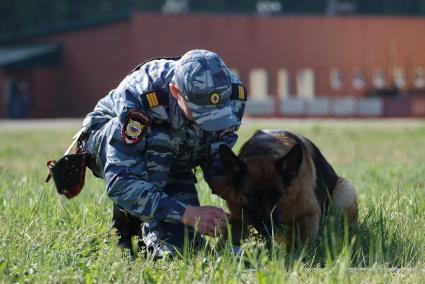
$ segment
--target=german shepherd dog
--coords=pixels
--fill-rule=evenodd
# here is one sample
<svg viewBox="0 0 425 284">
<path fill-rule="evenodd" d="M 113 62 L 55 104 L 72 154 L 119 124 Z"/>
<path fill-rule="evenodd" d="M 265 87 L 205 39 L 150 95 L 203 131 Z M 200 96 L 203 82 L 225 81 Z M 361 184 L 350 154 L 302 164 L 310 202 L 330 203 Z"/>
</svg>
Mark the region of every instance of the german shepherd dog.
<svg viewBox="0 0 425 284">
<path fill-rule="evenodd" d="M 219 150 L 220 158 L 226 172 L 228 187 L 218 194 L 226 201 L 230 212 L 231 233 L 234 245 L 239 245 L 241 239 L 249 226 L 254 227 L 262 236 L 271 236 L 271 225 L 285 225 L 289 230 L 287 237 L 280 233 L 275 234 L 275 240 L 286 245 L 291 244 L 295 237 L 304 244 L 314 240 L 318 235 L 321 219 L 330 205 L 339 216 L 346 214 L 351 224 L 357 224 L 357 199 L 354 186 L 343 178 L 338 176 L 317 147 L 311 141 L 304 137 L 285 130 L 265 131 L 258 130 L 241 148 L 239 156 L 235 155 L 228 147 L 222 145 Z"/>
</svg>

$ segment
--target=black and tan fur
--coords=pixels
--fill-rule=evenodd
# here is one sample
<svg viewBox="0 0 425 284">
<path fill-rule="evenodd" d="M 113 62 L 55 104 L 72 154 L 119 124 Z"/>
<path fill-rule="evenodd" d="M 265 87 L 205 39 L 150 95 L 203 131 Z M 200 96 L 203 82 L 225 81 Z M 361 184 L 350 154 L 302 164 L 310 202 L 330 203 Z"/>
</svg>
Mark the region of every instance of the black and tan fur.
<svg viewBox="0 0 425 284">
<path fill-rule="evenodd" d="M 308 139 L 288 131 L 257 131 L 242 147 L 238 157 L 226 146 L 220 146 L 220 157 L 228 178 L 230 186 L 219 193 L 226 201 L 230 211 L 231 218 L 233 243 L 238 245 L 242 237 L 242 232 L 246 232 L 247 226 L 253 226 L 261 234 L 270 233 L 268 224 L 273 223 L 286 225 L 290 230 L 286 236 L 278 235 L 276 240 L 286 243 L 293 241 L 292 236 L 299 236 L 299 240 L 304 243 L 314 240 L 318 234 L 320 221 L 328 207 L 332 205 L 338 215 L 347 214 L 351 224 L 355 224 L 357 219 L 357 199 L 354 186 L 348 181 L 338 176 L 317 147 Z"/>
</svg>

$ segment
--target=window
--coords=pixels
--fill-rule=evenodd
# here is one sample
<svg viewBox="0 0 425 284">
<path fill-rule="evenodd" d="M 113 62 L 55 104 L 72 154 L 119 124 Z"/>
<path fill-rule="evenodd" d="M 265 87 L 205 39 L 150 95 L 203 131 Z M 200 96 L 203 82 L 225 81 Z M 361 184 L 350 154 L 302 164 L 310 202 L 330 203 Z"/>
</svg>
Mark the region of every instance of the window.
<svg viewBox="0 0 425 284">
<path fill-rule="evenodd" d="M 377 68 L 373 76 L 372 82 L 374 87 L 377 89 L 383 89 L 385 86 L 385 76 L 383 71 L 381 68 Z"/>
<path fill-rule="evenodd" d="M 253 99 L 260 98 L 264 98 L 268 96 L 268 81 L 267 72 L 265 69 L 261 68 L 257 68 L 250 71 L 249 78 L 251 79 L 249 80 L 250 86 L 250 95 Z"/>
<path fill-rule="evenodd" d="M 343 86 L 343 80 L 341 71 L 337 68 L 332 68 L 330 72 L 330 84 L 333 90 L 340 90 Z"/>
<path fill-rule="evenodd" d="M 416 88 L 420 89 L 425 88 L 425 72 L 423 68 L 421 67 L 417 67 L 415 71 L 414 84 L 415 88 Z"/>
<path fill-rule="evenodd" d="M 313 69 L 309 68 L 306 68 L 299 70 L 297 74 L 297 88 L 298 96 L 303 97 L 309 98 L 313 98 L 315 94 L 314 73 Z"/>
<path fill-rule="evenodd" d="M 365 84 L 363 74 L 361 70 L 360 69 L 356 69 L 353 74 L 353 78 L 352 83 L 354 89 L 359 90 L 363 89 Z"/>
<path fill-rule="evenodd" d="M 398 67 L 399 68 L 395 68 L 393 73 L 394 79 L 394 84 L 397 88 L 402 89 L 406 86 L 405 72 L 404 71 L 402 68 Z"/>
<path fill-rule="evenodd" d="M 289 74 L 287 70 L 285 69 L 279 69 L 277 75 L 278 92 L 278 96 L 281 97 L 285 97 L 289 96 Z"/>
</svg>

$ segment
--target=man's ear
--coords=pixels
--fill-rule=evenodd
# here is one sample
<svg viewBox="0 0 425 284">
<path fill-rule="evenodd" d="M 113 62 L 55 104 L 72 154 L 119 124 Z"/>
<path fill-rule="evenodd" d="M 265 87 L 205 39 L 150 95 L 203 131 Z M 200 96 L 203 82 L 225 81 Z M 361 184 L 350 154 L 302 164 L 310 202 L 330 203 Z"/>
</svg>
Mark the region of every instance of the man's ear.
<svg viewBox="0 0 425 284">
<path fill-rule="evenodd" d="M 179 98 L 180 94 L 180 92 L 177 87 L 174 83 L 170 83 L 169 86 L 170 91 L 173 97 L 177 99 Z"/>
<path fill-rule="evenodd" d="M 246 169 L 246 164 L 242 161 L 233 153 L 231 149 L 226 146 L 227 145 L 222 144 L 219 149 L 219 153 L 221 162 L 224 168 L 226 173 L 235 181 L 240 180 L 245 173 Z"/>
<path fill-rule="evenodd" d="M 303 147 L 299 144 L 295 144 L 291 150 L 284 156 L 276 161 L 275 164 L 279 172 L 281 172 L 283 176 L 285 185 L 289 186 L 292 180 L 298 176 L 299 170 L 303 160 Z"/>
</svg>

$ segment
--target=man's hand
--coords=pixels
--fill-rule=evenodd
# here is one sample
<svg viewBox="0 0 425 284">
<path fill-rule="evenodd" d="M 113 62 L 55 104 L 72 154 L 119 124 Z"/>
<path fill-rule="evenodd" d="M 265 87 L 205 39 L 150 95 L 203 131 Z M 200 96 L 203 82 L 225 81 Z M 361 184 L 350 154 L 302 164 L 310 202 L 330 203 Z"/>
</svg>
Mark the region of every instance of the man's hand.
<svg viewBox="0 0 425 284">
<path fill-rule="evenodd" d="M 222 209 L 216 207 L 210 206 L 203 206 L 199 207 L 187 206 L 187 207 L 182 217 L 182 223 L 190 226 L 195 227 L 203 234 L 211 236 L 215 236 L 217 231 L 221 229 L 225 226 L 226 214 Z"/>
</svg>

